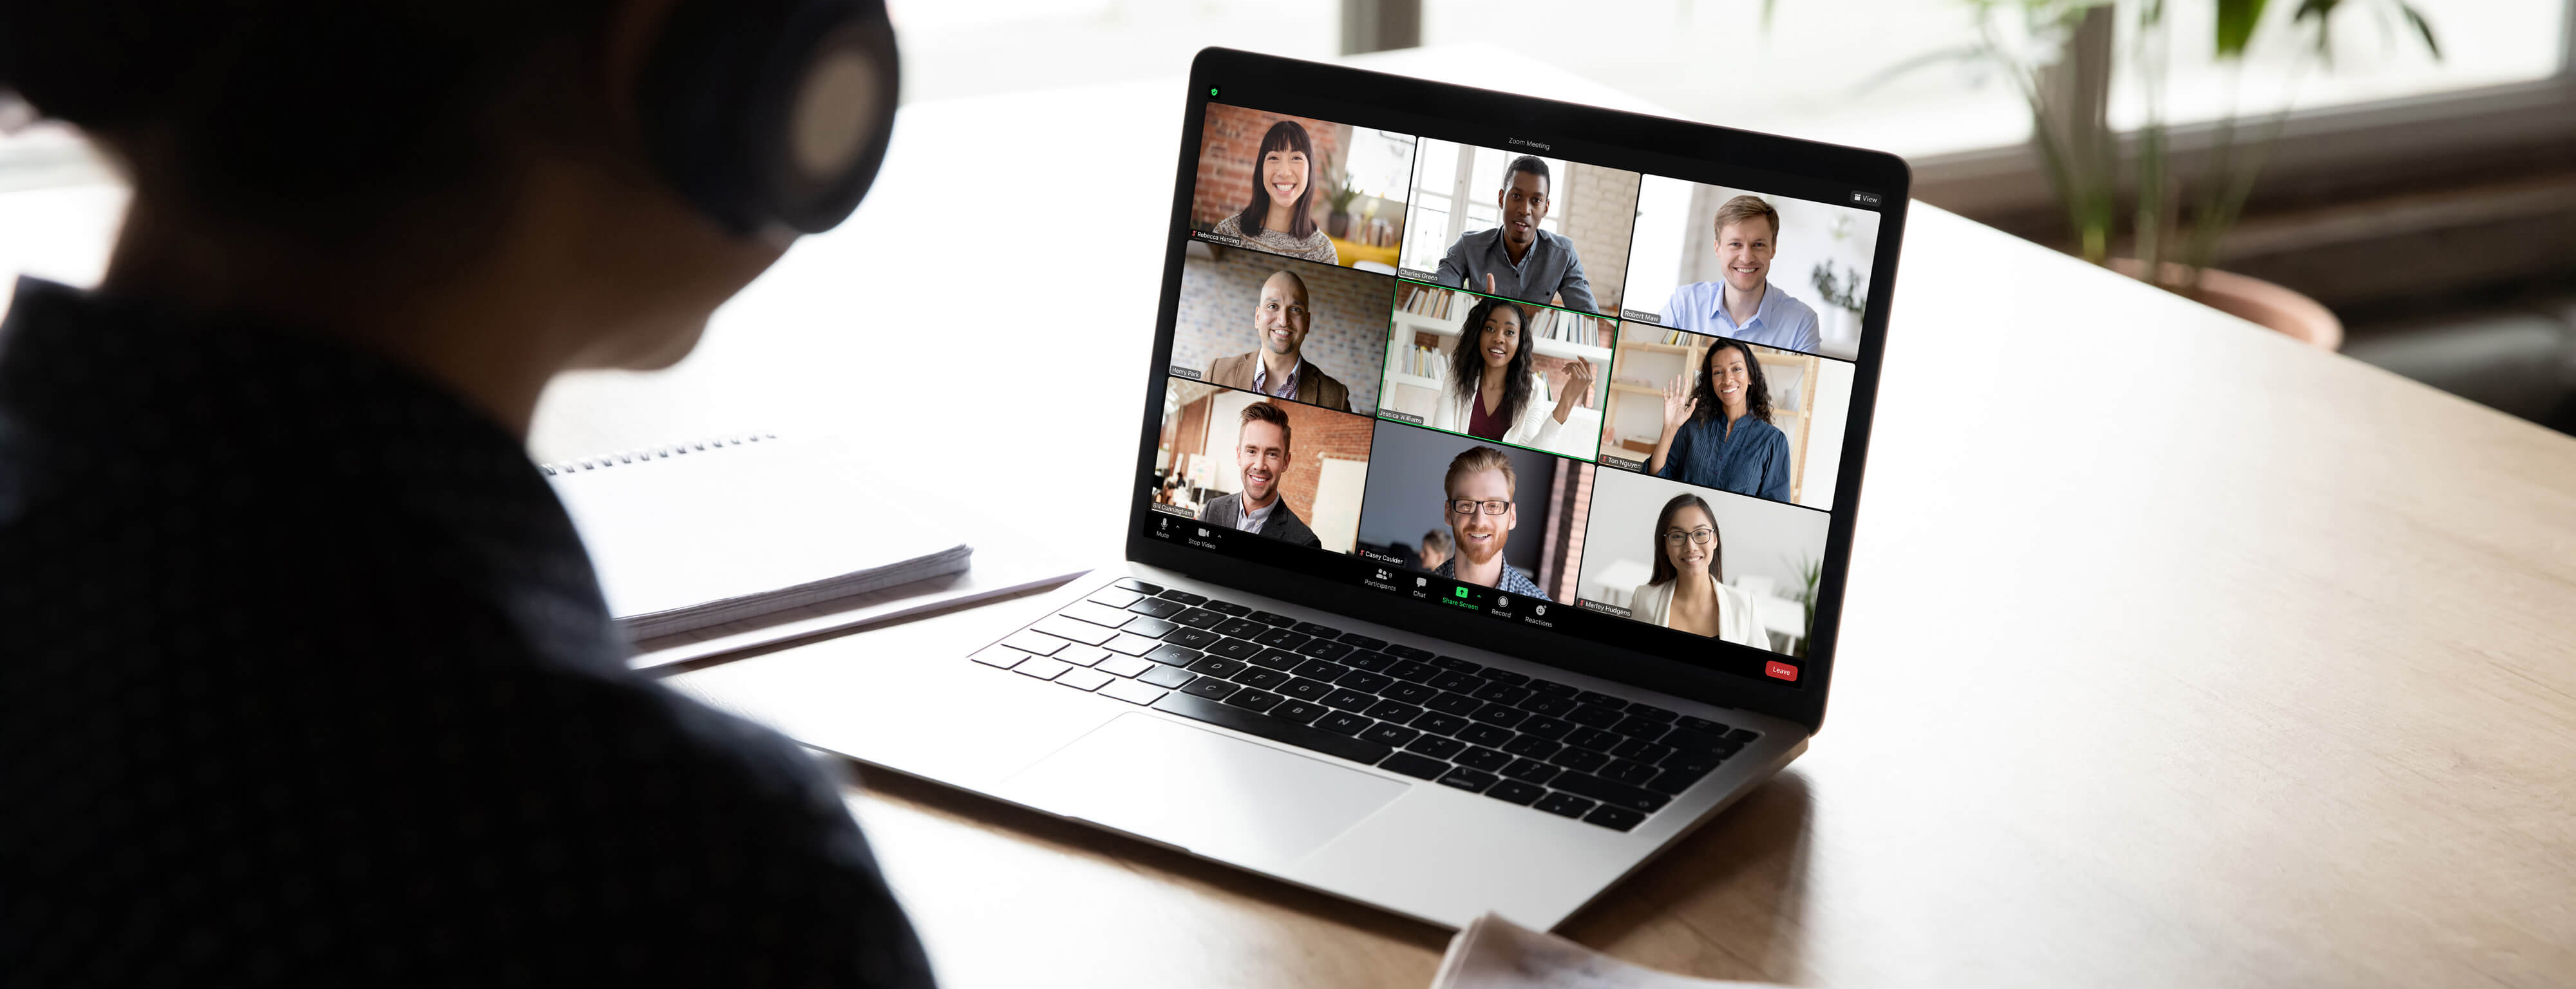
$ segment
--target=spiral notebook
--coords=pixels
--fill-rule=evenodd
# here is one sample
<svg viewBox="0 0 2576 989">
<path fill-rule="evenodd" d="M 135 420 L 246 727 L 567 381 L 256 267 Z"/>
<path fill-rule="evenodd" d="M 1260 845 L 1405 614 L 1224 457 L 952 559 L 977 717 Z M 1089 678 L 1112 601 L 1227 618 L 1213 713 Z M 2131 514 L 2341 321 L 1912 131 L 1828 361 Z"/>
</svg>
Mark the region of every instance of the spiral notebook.
<svg viewBox="0 0 2576 989">
<path fill-rule="evenodd" d="M 964 541 L 916 516 L 906 492 L 875 482 L 835 444 L 748 434 L 540 465 L 570 515 L 592 559 L 612 615 L 631 638 L 641 642 L 816 606 L 967 571 L 974 551 Z"/>
</svg>

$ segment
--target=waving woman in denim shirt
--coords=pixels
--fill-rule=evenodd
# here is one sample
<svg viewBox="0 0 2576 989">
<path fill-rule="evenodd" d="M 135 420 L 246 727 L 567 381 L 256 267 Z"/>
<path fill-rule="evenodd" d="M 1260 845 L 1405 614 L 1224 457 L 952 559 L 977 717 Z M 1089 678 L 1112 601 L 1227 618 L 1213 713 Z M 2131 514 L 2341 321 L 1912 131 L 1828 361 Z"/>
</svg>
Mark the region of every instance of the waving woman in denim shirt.
<svg viewBox="0 0 2576 989">
<path fill-rule="evenodd" d="M 1658 477 L 1785 502 L 1791 500 L 1788 443 L 1785 433 L 1770 422 L 1771 402 L 1761 367 L 1746 344 L 1730 339 L 1717 339 L 1706 354 L 1696 383 L 1680 375 L 1664 389 L 1665 425 L 1647 467 Z"/>
</svg>

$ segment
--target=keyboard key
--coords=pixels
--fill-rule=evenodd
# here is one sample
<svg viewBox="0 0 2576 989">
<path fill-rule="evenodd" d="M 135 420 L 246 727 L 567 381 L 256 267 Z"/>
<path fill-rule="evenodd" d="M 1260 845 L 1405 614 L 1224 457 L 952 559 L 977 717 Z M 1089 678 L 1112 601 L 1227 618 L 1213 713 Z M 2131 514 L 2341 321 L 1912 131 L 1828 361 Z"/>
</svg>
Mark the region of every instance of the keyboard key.
<svg viewBox="0 0 2576 989">
<path fill-rule="evenodd" d="M 1373 695 L 1346 688 L 1339 688 L 1322 698 L 1322 702 L 1331 707 L 1347 711 L 1363 711 L 1377 703 L 1379 699 Z"/>
<path fill-rule="evenodd" d="M 1616 734 L 1605 730 L 1593 728 L 1577 728 L 1564 736 L 1562 740 L 1569 744 L 1600 751 L 1608 751 L 1626 741 Z"/>
<path fill-rule="evenodd" d="M 1112 608 L 1088 601 L 1081 601 L 1066 607 L 1059 614 L 1064 616 L 1110 628 L 1117 628 L 1136 616 L 1122 609 Z"/>
<path fill-rule="evenodd" d="M 1137 705 L 1150 705 L 1161 699 L 1169 691 L 1134 681 L 1121 679 L 1115 681 L 1099 690 L 1099 694 Z"/>
<path fill-rule="evenodd" d="M 1332 639 L 1336 639 L 1345 634 L 1340 630 L 1317 623 L 1300 621 L 1294 626 L 1295 630 L 1310 636 Z"/>
<path fill-rule="evenodd" d="M 1170 620 L 1179 625 L 1199 629 L 1208 629 L 1225 622 L 1227 618 L 1222 614 L 1201 608 L 1190 608 L 1171 616 Z"/>
<path fill-rule="evenodd" d="M 1306 658 L 1282 649 L 1255 646 L 1258 652 L 1248 659 L 1254 664 L 1280 670 L 1292 670 L 1310 660 Z"/>
<path fill-rule="evenodd" d="M 1630 702 L 1626 711 L 1631 715 L 1669 724 L 1677 721 L 1679 716 L 1677 712 L 1640 702 Z"/>
<path fill-rule="evenodd" d="M 1663 772 L 1654 766 L 1625 759 L 1616 759 L 1599 771 L 1599 775 L 1616 782 L 1643 787 Z"/>
<path fill-rule="evenodd" d="M 1514 761 L 1513 757 L 1490 748 L 1471 746 L 1451 758 L 1462 765 L 1490 772 L 1499 770 L 1509 765 Z"/>
<path fill-rule="evenodd" d="M 1314 727 L 1339 734 L 1348 735 L 1355 735 L 1374 724 L 1373 720 L 1350 712 L 1337 710 L 1320 717 L 1313 722 Z"/>
<path fill-rule="evenodd" d="M 1325 714 L 1332 713 L 1330 709 L 1318 703 L 1291 698 L 1272 710 L 1271 715 L 1301 725 L 1309 724 Z"/>
<path fill-rule="evenodd" d="M 1060 685 L 1084 691 L 1093 691 L 1113 682 L 1118 682 L 1117 678 L 1093 669 L 1072 668 L 1062 673 L 1053 681 Z"/>
<path fill-rule="evenodd" d="M 1669 731 L 1672 726 L 1667 723 L 1632 713 L 1610 729 L 1635 739 L 1646 741 L 1653 741 Z"/>
<path fill-rule="evenodd" d="M 1309 641 L 1312 637 L 1289 629 L 1281 628 L 1273 628 L 1253 637 L 1252 641 L 1269 647 L 1293 650 Z"/>
<path fill-rule="evenodd" d="M 1402 680 L 1424 683 L 1443 672 L 1438 668 L 1422 662 L 1401 659 L 1383 672 Z"/>
<path fill-rule="evenodd" d="M 1481 723 L 1494 725 L 1503 728 L 1512 728 L 1534 717 L 1528 712 L 1499 703 L 1489 702 L 1470 716 L 1475 720 Z"/>
<path fill-rule="evenodd" d="M 1560 740 L 1577 727 L 1572 723 L 1542 716 L 1535 715 L 1515 727 L 1524 735 L 1531 735 L 1550 740 Z"/>
<path fill-rule="evenodd" d="M 1623 832 L 1629 831 L 1644 821 L 1645 815 L 1626 808 L 1606 805 L 1596 809 L 1582 818 L 1586 822 Z"/>
<path fill-rule="evenodd" d="M 1162 645 L 1157 640 L 1125 633 L 1118 633 L 1111 639 L 1101 644 L 1103 648 L 1125 655 L 1136 656 L 1143 655 Z"/>
<path fill-rule="evenodd" d="M 1514 705 L 1537 714 L 1561 718 L 1571 712 L 1577 705 L 1568 697 L 1535 693 Z"/>
<path fill-rule="evenodd" d="M 1126 610 L 1130 612 L 1156 618 L 1167 618 L 1184 610 L 1186 606 L 1177 602 L 1156 598 L 1146 598 L 1131 604 Z"/>
<path fill-rule="evenodd" d="M 1609 762 L 1610 757 L 1600 752 L 1570 746 L 1560 750 L 1546 760 L 1553 764 L 1579 771 L 1587 772 L 1601 768 Z"/>
<path fill-rule="evenodd" d="M 1703 774 L 1714 770 L 1722 759 L 1711 753 L 1686 751 L 1677 751 L 1655 764 L 1664 770 L 1680 771 Z"/>
<path fill-rule="evenodd" d="M 1238 691 L 1224 700 L 1226 703 L 1254 711 L 1267 711 L 1286 701 L 1279 695 L 1257 689 L 1247 688 Z"/>
<path fill-rule="evenodd" d="M 1534 678 L 1526 684 L 1537 694 L 1555 697 L 1571 698 L 1579 693 L 1578 689 L 1570 685 L 1548 680 Z"/>
<path fill-rule="evenodd" d="M 1208 653 L 1232 659 L 1250 661 L 1265 648 L 1246 640 L 1237 638 L 1225 638 L 1206 648 Z"/>
<path fill-rule="evenodd" d="M 1517 805 L 1527 806 L 1545 794 L 1546 790 L 1542 787 L 1515 780 L 1506 779 L 1497 782 L 1485 791 L 1483 795 Z"/>
<path fill-rule="evenodd" d="M 1358 737 L 1388 745 L 1399 747 L 1422 735 L 1419 730 L 1392 723 L 1378 722 L 1360 733 Z"/>
<path fill-rule="evenodd" d="M 1427 650 L 1400 644 L 1390 644 L 1382 650 L 1402 660 L 1427 661 L 1434 658 L 1434 654 Z"/>
<path fill-rule="evenodd" d="M 1726 740 L 1740 744 L 1748 744 L 1759 739 L 1760 733 L 1747 729 L 1736 729 L 1726 736 Z"/>
<path fill-rule="evenodd" d="M 1060 661 L 1044 658 L 1032 657 L 1011 668 L 1013 672 L 1029 676 L 1041 680 L 1050 680 L 1073 667 Z"/>
<path fill-rule="evenodd" d="M 1294 670 L 1299 676 L 1329 682 L 1337 680 L 1351 670 L 1347 667 L 1320 659 L 1307 659 L 1299 664 Z"/>
<path fill-rule="evenodd" d="M 1476 745 L 1489 746 L 1500 746 L 1515 736 L 1510 730 L 1484 724 L 1472 724 L 1454 733 L 1453 736 Z"/>
<path fill-rule="evenodd" d="M 1729 731 L 1729 725 L 1691 716 L 1683 716 L 1676 721 L 1680 727 L 1721 737 Z"/>
<path fill-rule="evenodd" d="M 1204 657 L 1188 665 L 1188 669 L 1192 672 L 1220 678 L 1230 677 L 1249 668 L 1247 664 L 1218 657 Z"/>
<path fill-rule="evenodd" d="M 1358 669 L 1381 673 L 1397 661 L 1386 653 L 1361 650 L 1335 660 Z"/>
<path fill-rule="evenodd" d="M 1434 735 L 1425 734 L 1404 745 L 1405 749 L 1435 758 L 1445 759 L 1464 749 L 1465 743 Z"/>
<path fill-rule="evenodd" d="M 1300 654 L 1326 660 L 1338 659 L 1356 652 L 1354 647 L 1344 643 L 1319 639 L 1314 639 L 1295 649 Z"/>
<path fill-rule="evenodd" d="M 1555 791 L 1532 805 L 1540 810 L 1570 818 L 1578 818 L 1596 806 L 1595 801 L 1571 794 Z"/>
<path fill-rule="evenodd" d="M 1436 711 L 1464 716 L 1469 715 L 1480 708 L 1482 703 L 1469 696 L 1452 693 L 1443 693 L 1421 704 Z"/>
<path fill-rule="evenodd" d="M 1237 617 L 1251 614 L 1253 609 L 1236 603 L 1211 599 L 1202 603 L 1201 607 L 1232 617 Z"/>
<path fill-rule="evenodd" d="M 1378 692 L 1383 696 L 1409 704 L 1418 705 L 1424 704 L 1439 695 L 1439 691 L 1424 684 L 1398 681 Z"/>
<path fill-rule="evenodd" d="M 1673 796 L 1680 795 L 1707 775 L 1706 771 L 1692 772 L 1677 769 L 1664 769 L 1656 777 L 1644 784 L 1646 788 L 1655 792 Z"/>
<path fill-rule="evenodd" d="M 1424 713 L 1423 709 L 1391 699 L 1383 699 L 1361 712 L 1373 718 L 1404 724 L 1409 724 Z"/>
<path fill-rule="evenodd" d="M 1197 651 L 1166 643 L 1156 647 L 1145 654 L 1144 658 L 1154 661 L 1177 666 L 1187 666 L 1200 661 L 1202 654 Z M 1234 662 L 1229 660 L 1219 660 L 1226 662 Z"/>
<path fill-rule="evenodd" d="M 1555 788 L 1597 800 L 1605 804 L 1618 806 L 1650 814 L 1668 804 L 1671 798 L 1645 789 L 1615 782 L 1581 772 L 1570 771 L 1559 775 L 1549 784 Z"/>
<path fill-rule="evenodd" d="M 1189 695 L 1220 701 L 1244 689 L 1239 685 L 1211 676 L 1200 676 L 1191 680 L 1180 689 Z"/>
<path fill-rule="evenodd" d="M 1359 649 L 1372 650 L 1381 650 L 1387 646 L 1386 641 L 1355 632 L 1348 632 L 1339 637 L 1340 641 L 1349 643 Z"/>
<path fill-rule="evenodd" d="M 1459 693 L 1469 693 L 1486 685 L 1487 681 L 1480 677 L 1453 671 L 1447 671 L 1429 680 L 1430 685 L 1444 691 Z"/>
<path fill-rule="evenodd" d="M 1108 651 L 1097 646 L 1072 643 L 1055 653 L 1051 657 L 1079 666 L 1092 666 L 1112 656 Z"/>
<path fill-rule="evenodd" d="M 1506 752 L 1535 759 L 1547 759 L 1562 748 L 1560 743 L 1527 734 L 1520 734 L 1501 747 Z"/>
<path fill-rule="evenodd" d="M 1132 591 L 1111 587 L 1095 592 L 1085 600 L 1115 609 L 1124 609 L 1145 595 Z"/>
<path fill-rule="evenodd" d="M 1002 640 L 1002 644 L 1033 655 L 1051 656 L 1070 644 L 1065 640 L 1041 634 L 1031 630 L 1021 630 Z"/>
<path fill-rule="evenodd" d="M 1686 725 L 1670 729 L 1658 741 L 1681 751 L 1715 752 L 1728 746 L 1723 735 L 1703 732 Z"/>
<path fill-rule="evenodd" d="M 1137 675 L 1136 679 L 1154 686 L 1166 688 L 1177 688 L 1189 682 L 1193 675 L 1175 667 L 1153 664 L 1152 668 Z"/>
<path fill-rule="evenodd" d="M 1481 665 L 1451 656 L 1437 656 L 1429 661 L 1435 665 L 1448 670 L 1470 674 L 1478 673 L 1483 669 Z"/>
<path fill-rule="evenodd" d="M 1132 616 L 1127 622 L 1119 627 L 1121 631 L 1150 638 L 1161 639 L 1179 627 L 1173 623 L 1159 619 L 1141 616 Z"/>
<path fill-rule="evenodd" d="M 1009 669 L 1030 658 L 1029 654 L 1006 646 L 988 646 L 969 657 L 977 662 L 1003 669 Z"/>
<path fill-rule="evenodd" d="M 1631 739 L 1609 750 L 1616 757 L 1648 763 L 1653 763 L 1676 751 L 1670 747 L 1661 744 Z"/>
<path fill-rule="evenodd" d="M 1271 716 L 1211 701 L 1185 693 L 1173 693 L 1156 703 L 1154 708 L 1260 737 L 1366 764 L 1373 764 L 1385 758 L 1392 750 L 1387 746 L 1325 731 Z"/>
<path fill-rule="evenodd" d="M 1367 693 L 1375 694 L 1397 682 L 1391 678 L 1381 674 L 1355 669 L 1334 680 L 1335 685 Z"/>
<path fill-rule="evenodd" d="M 1096 668 L 1101 671 L 1120 677 L 1133 677 L 1157 666 L 1151 661 L 1135 657 L 1111 656 L 1100 661 Z"/>
<path fill-rule="evenodd" d="M 1031 625 L 1034 630 L 1083 644 L 1098 646 L 1118 634 L 1112 629 L 1058 616 L 1048 616 Z"/>
<path fill-rule="evenodd" d="M 1244 616 L 1269 626 L 1286 627 L 1296 625 L 1296 620 L 1290 617 L 1266 611 L 1256 610 Z"/>
<path fill-rule="evenodd" d="M 1377 765 L 1381 768 L 1425 780 L 1435 779 L 1447 771 L 1449 767 L 1445 762 L 1408 752 L 1396 752 Z"/>
<path fill-rule="evenodd" d="M 1488 667 L 1478 674 L 1490 681 L 1516 686 L 1524 686 L 1532 680 L 1528 675 L 1491 667 Z"/>
<path fill-rule="evenodd" d="M 1335 688 L 1325 682 L 1301 678 L 1297 678 L 1278 688 L 1279 692 L 1295 698 L 1321 703 Z"/>
<path fill-rule="evenodd" d="M 1598 705 L 1588 704 L 1578 704 L 1574 710 L 1564 715 L 1566 719 L 1582 725 L 1598 728 L 1607 729 L 1617 724 L 1624 717 L 1618 711 Z"/>
<path fill-rule="evenodd" d="M 1162 591 L 1158 596 L 1165 600 L 1176 602 L 1182 605 L 1195 606 L 1203 603 L 1208 599 L 1201 595 L 1177 589 Z"/>
<path fill-rule="evenodd" d="M 1241 684 L 1267 691 L 1276 690 L 1292 679 L 1290 675 L 1280 671 L 1257 667 L 1249 667 L 1240 672 L 1232 675 L 1228 678 Z"/>
<path fill-rule="evenodd" d="M 1623 699 L 1609 695 L 1591 691 L 1580 691 L 1575 698 L 1579 703 L 1604 706 L 1617 711 L 1624 711 L 1627 702 Z"/>
<path fill-rule="evenodd" d="M 1164 589 L 1160 586 L 1132 578 L 1122 578 L 1113 582 L 1112 586 L 1148 595 L 1161 593 Z"/>
<path fill-rule="evenodd" d="M 1503 775 L 1510 778 L 1539 784 L 1543 784 L 1562 772 L 1560 768 L 1536 759 L 1521 758 L 1515 760 L 1499 771 Z"/>
<path fill-rule="evenodd" d="M 1486 701 L 1507 704 L 1514 704 L 1534 695 L 1527 688 L 1498 682 L 1492 682 L 1479 689 L 1468 692 L 1473 696 Z"/>
<path fill-rule="evenodd" d="M 1223 641 L 1224 637 L 1213 632 L 1194 628 L 1180 627 L 1168 631 L 1160 637 L 1165 643 L 1192 649 L 1203 650 Z M 1132 624 L 1128 631 L 1134 631 Z"/>
<path fill-rule="evenodd" d="M 1241 639 L 1248 639 L 1268 630 L 1268 626 L 1243 618 L 1237 618 L 1219 624 L 1211 630 L 1225 636 Z"/>
<path fill-rule="evenodd" d="M 1464 767 L 1455 767 L 1438 779 L 1440 784 L 1472 793 L 1480 793 L 1499 780 L 1491 773 Z"/>
<path fill-rule="evenodd" d="M 1471 722 L 1459 717 L 1435 712 L 1420 715 L 1407 723 L 1424 731 L 1440 735 L 1451 735 L 1470 726 Z"/>
</svg>

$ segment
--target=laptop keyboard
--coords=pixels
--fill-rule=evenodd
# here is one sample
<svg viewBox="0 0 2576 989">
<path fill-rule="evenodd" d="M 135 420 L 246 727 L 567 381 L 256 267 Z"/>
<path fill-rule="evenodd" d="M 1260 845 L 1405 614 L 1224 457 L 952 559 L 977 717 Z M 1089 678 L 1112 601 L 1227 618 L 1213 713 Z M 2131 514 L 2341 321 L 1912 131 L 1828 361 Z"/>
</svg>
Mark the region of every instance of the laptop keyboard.
<svg viewBox="0 0 2576 989">
<path fill-rule="evenodd" d="M 1129 578 L 1120 580 L 971 656 L 976 662 L 1519 805 L 1621 831 L 1630 831 L 1760 734 L 1619 698 Z"/>
</svg>

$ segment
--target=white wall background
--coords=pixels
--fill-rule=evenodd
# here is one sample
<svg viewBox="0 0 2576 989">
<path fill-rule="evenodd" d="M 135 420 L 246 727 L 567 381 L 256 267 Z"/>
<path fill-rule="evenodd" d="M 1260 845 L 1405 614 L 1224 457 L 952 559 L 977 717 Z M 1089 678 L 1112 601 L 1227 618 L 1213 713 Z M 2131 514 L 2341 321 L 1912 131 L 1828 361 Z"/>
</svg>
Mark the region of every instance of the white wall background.
<svg viewBox="0 0 2576 989">
<path fill-rule="evenodd" d="M 1829 261 L 1841 270 L 1869 273 L 1880 220 L 1875 212 L 1780 196 L 1648 175 L 1641 184 L 1638 223 L 1626 276 L 1625 307 L 1660 312 L 1676 285 L 1719 279 L 1719 264 L 1714 251 L 1714 216 L 1719 205 L 1740 194 L 1761 195 L 1782 217 L 1770 278 L 1774 287 L 1816 309 L 1827 355 L 1850 359 L 1857 356 L 1858 318 L 1843 316 L 1822 300 L 1813 283 L 1814 272 Z"/>
<path fill-rule="evenodd" d="M 1710 503 L 1721 536 L 1723 577 L 1728 584 L 1750 589 L 1770 580 L 1767 594 L 1792 599 L 1802 590 L 1801 562 L 1824 555 L 1829 516 L 1822 512 L 1606 468 L 1596 471 L 1578 586 L 1579 596 L 1624 606 L 1630 593 L 1651 576 L 1653 555 L 1659 550 L 1654 523 L 1664 504 L 1679 493 L 1694 492 Z"/>
</svg>

